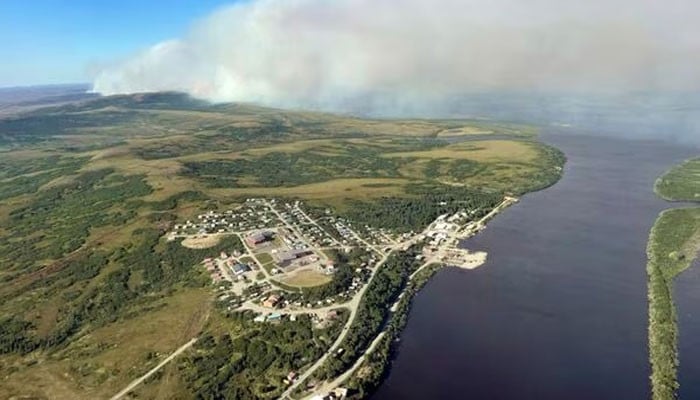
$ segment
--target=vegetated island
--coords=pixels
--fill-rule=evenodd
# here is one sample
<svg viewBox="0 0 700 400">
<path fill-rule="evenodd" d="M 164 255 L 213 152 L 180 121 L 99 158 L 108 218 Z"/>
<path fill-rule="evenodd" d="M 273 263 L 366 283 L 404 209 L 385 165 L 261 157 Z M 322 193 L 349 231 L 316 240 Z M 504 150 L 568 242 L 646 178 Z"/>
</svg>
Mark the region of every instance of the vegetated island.
<svg viewBox="0 0 700 400">
<path fill-rule="evenodd" d="M 648 329 L 652 395 L 653 400 L 665 400 L 676 399 L 678 386 L 677 373 L 679 362 L 677 343 L 678 339 L 677 313 L 673 299 L 673 279 L 690 266 L 700 250 L 700 207 L 667 209 L 660 214 L 651 231 L 647 248 L 648 260 L 647 268 L 648 280 L 649 324 Z M 670 201 L 700 201 L 700 159 L 694 159 L 673 167 L 655 182 L 655 192 L 661 197 Z"/>
<path fill-rule="evenodd" d="M 673 167 L 655 182 L 655 192 L 661 197 L 670 201 L 679 201 L 700 202 L 700 158 L 696 158 L 687 160 L 679 165 Z"/>
<path fill-rule="evenodd" d="M 0 398 L 24 397 L 85 399 L 102 398 L 236 399 L 300 397 L 337 392 L 360 398 L 382 378 L 393 342 L 403 326 L 412 296 L 442 264 L 478 267 L 486 255 L 455 248 L 458 238 L 478 232 L 497 212 L 523 194 L 550 186 L 560 178 L 565 158 L 559 150 L 538 141 L 536 128 L 503 122 L 478 120 L 371 120 L 320 113 L 287 111 L 240 104 L 209 104 L 175 92 L 107 97 L 0 118 Z"/>
</svg>

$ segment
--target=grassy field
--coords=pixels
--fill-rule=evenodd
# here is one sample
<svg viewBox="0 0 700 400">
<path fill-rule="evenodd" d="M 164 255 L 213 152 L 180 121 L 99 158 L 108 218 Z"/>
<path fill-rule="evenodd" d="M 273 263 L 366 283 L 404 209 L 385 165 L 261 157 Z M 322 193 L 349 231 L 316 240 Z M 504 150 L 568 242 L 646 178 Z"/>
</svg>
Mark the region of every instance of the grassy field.
<svg viewBox="0 0 700 400">
<path fill-rule="evenodd" d="M 256 257 L 261 264 L 266 264 L 274 262 L 272 256 L 268 253 L 259 253 L 261 254 L 256 254 Z"/>
<path fill-rule="evenodd" d="M 454 144 L 438 148 L 433 150 L 409 152 L 388 153 L 383 156 L 390 157 L 428 159 L 463 159 L 486 162 L 506 161 L 515 162 L 530 162 L 537 157 L 537 152 L 530 143 L 517 141 L 493 140 L 483 140 L 475 142 Z"/>
<path fill-rule="evenodd" d="M 321 285 L 327 283 L 331 281 L 331 276 L 312 270 L 303 270 L 295 272 L 281 281 L 283 284 L 295 287 L 312 287 Z"/>
<path fill-rule="evenodd" d="M 204 289 L 179 290 L 172 295 L 153 302 L 148 311 L 140 312 L 132 318 L 102 327 L 84 336 L 65 347 L 49 354 L 35 354 L 30 357 L 11 356 L 0 359 L 0 368 L 3 372 L 3 379 L 0 385 L 0 398 L 9 399 L 14 397 L 48 399 L 85 399 L 108 398 L 127 385 L 130 381 L 154 366 L 171 351 L 198 334 L 204 325 L 207 314 L 211 311 L 211 292 Z"/>
<path fill-rule="evenodd" d="M 692 159 L 672 168 L 664 175 L 657 180 L 655 186 L 655 191 L 663 198 L 672 201 L 700 201 L 700 159 Z"/>
<path fill-rule="evenodd" d="M 362 223 L 380 223 L 398 230 L 410 230 L 453 208 L 468 206 L 482 213 L 507 193 L 524 193 L 551 185 L 560 178 L 564 157 L 560 152 L 535 140 L 536 128 L 491 121 L 469 120 L 370 120 L 319 113 L 286 111 L 239 104 L 214 105 L 171 93 L 100 98 L 81 104 L 65 105 L 0 119 L 0 398 L 22 397 L 67 399 L 106 398 L 198 332 L 219 335 L 198 351 L 207 355 L 230 345 L 221 336 L 247 335 L 258 330 L 212 306 L 210 284 L 198 264 L 202 258 L 242 247 L 234 236 L 212 241 L 165 242 L 163 235 L 175 224 L 191 218 L 203 210 L 233 208 L 246 196 L 266 196 L 305 200 L 315 209 L 331 208 Z M 252 390 L 238 395 L 273 398 L 288 367 L 320 351 L 333 332 L 317 332 L 306 323 L 289 325 L 253 348 L 233 346 L 245 361 L 235 375 L 235 386 Z M 182 373 L 180 366 L 172 366 L 139 391 L 144 398 L 175 398 L 174 391 L 186 392 L 185 399 L 204 389 L 216 391 L 208 383 Z M 300 287 L 322 278 L 302 273 L 291 280 Z M 293 346 L 280 345 L 279 338 L 292 331 L 299 337 Z M 193 353 L 184 371 L 206 368 Z M 262 367 L 246 354 L 262 354 L 262 359 L 282 358 Z M 470 141 L 456 144 L 440 138 L 464 136 Z M 261 254 L 261 262 L 271 265 L 271 256 Z M 484 140 L 480 135 L 498 135 L 498 140 Z M 220 365 L 239 365 L 231 358 Z"/>
<path fill-rule="evenodd" d="M 185 247 L 195 249 L 203 249 L 212 247 L 218 244 L 220 240 L 220 235 L 212 234 L 208 235 L 199 237 L 189 237 L 183 240 L 182 240 L 181 244 Z"/>
<path fill-rule="evenodd" d="M 379 199 L 386 196 L 397 196 L 406 193 L 401 189 L 410 181 L 403 179 L 373 178 L 361 178 L 355 179 L 349 178 L 347 179 L 333 179 L 322 182 L 289 187 L 257 188 L 259 187 L 230 189 L 226 188 L 214 188 L 207 191 L 214 197 L 223 198 L 230 197 L 239 198 L 255 196 L 283 197 L 298 198 L 321 205 L 329 205 L 341 210 L 346 205 L 348 200 L 358 200 Z"/>
</svg>

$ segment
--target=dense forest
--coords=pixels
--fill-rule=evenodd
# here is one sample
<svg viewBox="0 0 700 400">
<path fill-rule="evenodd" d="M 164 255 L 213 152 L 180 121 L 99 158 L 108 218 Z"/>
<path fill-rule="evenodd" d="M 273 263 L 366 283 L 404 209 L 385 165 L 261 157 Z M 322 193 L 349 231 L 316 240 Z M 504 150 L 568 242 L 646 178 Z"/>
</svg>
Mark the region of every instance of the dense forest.
<svg viewBox="0 0 700 400">
<path fill-rule="evenodd" d="M 427 185 L 412 185 L 407 188 L 407 192 L 411 197 L 386 197 L 378 201 L 354 201 L 348 209 L 342 212 L 344 216 L 358 224 L 385 228 L 401 232 L 420 231 L 441 215 L 447 213 L 454 213 L 460 210 L 466 210 L 473 212 L 472 217 L 476 219 L 486 214 L 503 199 L 502 193 L 485 192 L 464 187 L 451 187 Z"/>
<path fill-rule="evenodd" d="M 384 177 L 399 177 L 397 164 L 394 160 L 379 157 L 373 154 L 353 154 L 333 156 L 322 156 L 312 152 L 292 153 L 277 153 L 272 153 L 250 160 L 244 159 L 225 161 L 191 162 L 185 163 L 185 175 L 196 177 L 203 180 L 213 187 L 246 187 L 257 186 L 268 187 L 293 186 L 326 181 L 330 179 L 345 178 Z M 252 183 L 239 182 L 242 178 Z"/>
</svg>

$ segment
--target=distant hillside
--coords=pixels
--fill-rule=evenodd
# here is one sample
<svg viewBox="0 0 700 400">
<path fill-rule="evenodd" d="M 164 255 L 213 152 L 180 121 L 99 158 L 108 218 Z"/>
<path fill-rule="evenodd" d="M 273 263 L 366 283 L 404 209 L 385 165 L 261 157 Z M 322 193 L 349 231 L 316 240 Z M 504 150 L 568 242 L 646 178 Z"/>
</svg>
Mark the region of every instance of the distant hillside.
<svg viewBox="0 0 700 400">
<path fill-rule="evenodd" d="M 71 84 L 67 85 L 48 85 L 40 86 L 20 87 L 0 88 L 0 118 L 19 113 L 47 106 L 83 101 L 98 97 L 98 94 L 88 93 L 90 86 L 86 84 Z"/>
<path fill-rule="evenodd" d="M 110 144 L 126 138 L 187 134 L 228 136 L 234 131 L 248 135 L 255 134 L 256 129 L 274 130 L 279 133 L 309 138 L 335 136 L 392 135 L 430 137 L 447 133 L 451 136 L 469 134 L 496 134 L 514 136 L 533 136 L 537 131 L 531 127 L 521 125 L 473 120 L 391 120 L 381 119 L 367 120 L 346 116 L 315 112 L 289 111 L 236 103 L 214 104 L 192 98 L 182 93 L 166 92 L 103 97 L 38 109 L 0 119 L 0 149 L 45 144 L 56 147 L 84 148 L 87 144 L 92 148 Z"/>
</svg>

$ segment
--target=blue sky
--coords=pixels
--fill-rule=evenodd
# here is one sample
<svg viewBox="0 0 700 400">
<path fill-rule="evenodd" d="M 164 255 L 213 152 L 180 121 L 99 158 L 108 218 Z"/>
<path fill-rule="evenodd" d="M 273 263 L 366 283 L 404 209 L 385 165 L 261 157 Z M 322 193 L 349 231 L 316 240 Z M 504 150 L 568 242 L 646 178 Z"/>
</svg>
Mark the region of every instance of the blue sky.
<svg viewBox="0 0 700 400">
<path fill-rule="evenodd" d="M 139 50 L 166 39 L 181 37 L 195 20 L 205 16 L 222 6 L 232 4 L 231 0 L 7 0 L 0 0 L 0 87 L 42 84 L 88 82 L 90 66 L 127 56 Z"/>
</svg>

